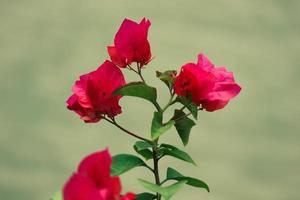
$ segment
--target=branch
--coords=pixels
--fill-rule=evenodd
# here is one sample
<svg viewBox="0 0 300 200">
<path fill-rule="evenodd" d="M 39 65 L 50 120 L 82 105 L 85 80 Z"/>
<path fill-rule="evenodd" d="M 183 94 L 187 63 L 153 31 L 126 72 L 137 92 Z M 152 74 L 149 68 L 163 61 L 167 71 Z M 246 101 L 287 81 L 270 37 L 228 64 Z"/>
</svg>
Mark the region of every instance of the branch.
<svg viewBox="0 0 300 200">
<path fill-rule="evenodd" d="M 137 70 L 133 68 L 132 68 L 130 64 L 127 65 L 128 69 L 136 73 L 137 74 L 138 74 L 141 79 L 143 83 L 146 83 L 144 77 L 142 75 L 141 70 L 141 66 L 139 66 L 138 62 L 137 65 Z"/>
<path fill-rule="evenodd" d="M 138 139 L 152 143 L 153 142 L 149 140 L 134 133 L 126 129 L 117 123 L 113 117 L 112 120 L 109 119 L 104 116 L 102 116 L 102 120 L 103 119 L 119 128 L 120 129 L 131 136 L 132 136 Z"/>
<path fill-rule="evenodd" d="M 165 107 L 161 110 L 162 114 L 166 109 L 167 111 L 167 109 L 171 104 L 172 106 L 173 100 L 175 93 L 171 92 L 170 98 L 168 102 Z"/>
<path fill-rule="evenodd" d="M 190 112 L 186 114 L 175 119 L 173 118 L 170 118 L 175 121 L 175 122 L 180 120 L 192 114 L 191 112 Z M 203 110 L 203 108 L 199 108 L 196 110 L 200 111 L 198 110 Z M 184 108 L 184 107 L 183 106 L 183 108 Z"/>
<path fill-rule="evenodd" d="M 158 164 L 159 160 L 158 159 L 157 152 L 158 138 L 154 143 L 152 147 L 153 153 L 153 171 L 155 179 L 156 185 L 161 185 L 159 173 L 159 169 Z M 158 192 L 156 195 L 157 196 L 157 200 L 161 200 L 161 196 Z"/>
</svg>

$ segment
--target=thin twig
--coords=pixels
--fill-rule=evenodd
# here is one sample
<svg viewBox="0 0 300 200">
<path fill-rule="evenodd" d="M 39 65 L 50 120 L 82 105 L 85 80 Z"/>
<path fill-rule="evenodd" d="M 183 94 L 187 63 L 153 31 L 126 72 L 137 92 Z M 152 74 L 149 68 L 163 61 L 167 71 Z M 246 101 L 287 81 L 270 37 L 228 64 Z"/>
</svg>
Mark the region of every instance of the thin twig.
<svg viewBox="0 0 300 200">
<path fill-rule="evenodd" d="M 135 69 L 129 64 L 127 66 L 128 69 L 136 73 L 141 79 L 143 83 L 146 83 L 144 77 L 143 77 L 141 72 L 141 68 L 137 62 L 137 70 Z"/>
<path fill-rule="evenodd" d="M 192 114 L 191 112 L 190 112 L 186 114 L 174 119 L 174 118 L 171 119 L 175 121 L 175 122 L 180 120 Z M 196 110 L 200 111 L 198 110 L 203 110 L 203 108 L 199 108 Z"/>
<path fill-rule="evenodd" d="M 171 104 L 172 106 L 174 95 L 176 94 L 172 93 L 171 92 L 170 98 L 168 102 L 165 107 L 161 110 L 162 114 L 166 109 L 167 111 L 167 109 Z"/>
<path fill-rule="evenodd" d="M 141 69 L 143 67 L 138 64 L 140 63 L 137 63 L 138 74 L 140 77 L 143 83 L 146 83 L 144 77 L 142 76 L 142 72 Z"/>
<path fill-rule="evenodd" d="M 154 143 L 152 148 L 153 152 L 153 161 L 154 169 L 153 167 L 155 179 L 156 185 L 161 185 L 160 181 L 159 172 L 158 161 L 157 148 L 158 138 Z M 161 196 L 158 192 L 156 195 L 157 196 L 157 200 L 161 200 Z"/>
<path fill-rule="evenodd" d="M 183 111 L 184 110 L 186 106 L 184 106 L 179 110 Z"/>
<path fill-rule="evenodd" d="M 129 70 L 133 71 L 138 74 L 139 72 L 133 68 L 132 68 L 130 64 L 127 65 L 127 66 Z"/>
<path fill-rule="evenodd" d="M 180 120 L 192 114 L 191 112 L 189 113 L 188 113 L 179 117 L 175 119 L 173 119 L 175 122 Z"/>
<path fill-rule="evenodd" d="M 103 119 L 110 123 L 114 125 L 126 133 L 138 139 L 152 143 L 150 142 L 153 142 L 149 140 L 134 133 L 126 129 L 117 123 L 113 117 L 112 120 L 110 120 L 104 116 L 102 116 L 102 120 Z"/>
<path fill-rule="evenodd" d="M 162 112 L 162 108 L 160 106 L 157 102 L 153 102 L 153 104 L 156 108 L 158 112 Z"/>
</svg>

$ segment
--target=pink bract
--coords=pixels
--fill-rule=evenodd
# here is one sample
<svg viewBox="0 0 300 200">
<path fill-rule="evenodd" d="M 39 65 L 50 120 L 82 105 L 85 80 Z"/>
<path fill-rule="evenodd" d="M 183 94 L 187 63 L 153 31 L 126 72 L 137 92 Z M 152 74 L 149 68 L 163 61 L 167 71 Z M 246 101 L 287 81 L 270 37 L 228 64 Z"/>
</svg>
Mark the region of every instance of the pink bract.
<svg viewBox="0 0 300 200">
<path fill-rule="evenodd" d="M 235 82 L 234 78 L 233 73 L 228 71 L 225 67 L 217 67 L 203 54 L 198 54 L 198 63 L 189 63 L 182 66 L 179 74 L 176 78 L 174 83 L 174 87 L 175 93 L 181 96 L 185 96 L 189 98 L 197 105 L 203 108 L 208 111 L 213 111 L 224 108 L 228 103 L 232 99 L 240 93 L 241 87 Z"/>
<path fill-rule="evenodd" d="M 135 194 L 129 193 L 123 196 L 120 195 L 121 191 L 121 185 L 119 177 L 111 177 L 110 173 L 110 169 L 112 161 L 111 155 L 110 155 L 108 149 L 103 151 L 94 153 L 90 155 L 83 159 L 79 165 L 77 171 L 69 179 L 64 186 L 63 191 L 63 196 L 64 200 L 135 200 Z"/>
<path fill-rule="evenodd" d="M 67 100 L 67 108 L 77 113 L 81 118 L 83 120 L 88 123 L 97 122 L 101 119 L 101 115 L 106 115 L 110 117 L 113 117 L 121 113 L 121 108 L 118 104 L 121 96 L 112 96 L 113 91 L 122 86 L 125 85 L 125 80 L 123 75 L 119 68 L 116 65 L 109 61 L 105 61 L 98 69 L 87 74 L 80 76 L 80 80 L 76 81 L 72 88 L 74 94 Z"/>
<path fill-rule="evenodd" d="M 122 68 L 125 67 L 133 62 L 137 62 L 142 66 L 148 64 L 151 58 L 151 54 L 150 45 L 148 39 L 147 40 L 148 34 L 148 30 L 151 24 L 150 20 L 143 18 L 139 24 L 129 19 L 125 19 L 121 25 L 115 36 L 114 42 L 114 46 L 108 46 L 108 52 L 111 59 L 113 63 Z"/>
</svg>

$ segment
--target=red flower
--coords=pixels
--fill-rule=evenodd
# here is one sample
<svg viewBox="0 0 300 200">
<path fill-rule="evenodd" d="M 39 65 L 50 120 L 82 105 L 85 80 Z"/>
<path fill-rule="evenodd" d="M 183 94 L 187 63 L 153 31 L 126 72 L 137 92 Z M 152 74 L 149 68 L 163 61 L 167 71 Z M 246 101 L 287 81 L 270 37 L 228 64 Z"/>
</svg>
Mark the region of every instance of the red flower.
<svg viewBox="0 0 300 200">
<path fill-rule="evenodd" d="M 121 186 L 119 177 L 110 177 L 110 170 L 112 159 L 110 155 L 108 150 L 103 150 L 105 151 L 93 153 L 82 160 L 78 167 L 78 169 L 69 179 L 66 183 L 63 189 L 63 199 L 66 200 L 134 200 L 136 196 L 132 193 L 128 193 L 124 196 L 120 196 Z"/>
<path fill-rule="evenodd" d="M 105 61 L 98 69 L 94 71 L 84 75 L 80 76 L 80 80 L 76 81 L 72 89 L 74 93 L 67 101 L 67 108 L 77 113 L 84 121 L 89 123 L 93 122 L 97 122 L 101 119 L 101 115 L 106 115 L 110 117 L 116 116 L 116 115 L 121 113 L 121 108 L 118 103 L 121 96 L 112 96 L 112 92 L 121 86 L 125 84 L 124 76 L 118 67 L 109 61 Z"/>
<path fill-rule="evenodd" d="M 208 111 L 213 111 L 224 108 L 228 103 L 232 99 L 239 94 L 241 89 L 239 85 L 235 83 L 234 77 L 232 72 L 228 72 L 225 67 L 215 67 L 207 57 L 202 54 L 198 54 L 198 64 L 190 63 L 186 64 L 182 66 L 180 74 L 176 78 L 174 83 L 174 87 L 175 93 L 181 96 L 185 96 L 190 97 L 195 104 L 202 107 Z"/>
<path fill-rule="evenodd" d="M 127 19 L 124 20 L 115 36 L 114 42 L 114 46 L 108 46 L 108 53 L 113 63 L 122 68 L 125 68 L 129 64 L 133 62 L 140 63 L 141 66 L 145 65 L 149 62 L 151 58 L 151 54 L 150 45 L 147 38 L 148 34 L 148 30 L 151 24 L 151 22 L 144 17 L 139 24 L 131 20 Z"/>
</svg>

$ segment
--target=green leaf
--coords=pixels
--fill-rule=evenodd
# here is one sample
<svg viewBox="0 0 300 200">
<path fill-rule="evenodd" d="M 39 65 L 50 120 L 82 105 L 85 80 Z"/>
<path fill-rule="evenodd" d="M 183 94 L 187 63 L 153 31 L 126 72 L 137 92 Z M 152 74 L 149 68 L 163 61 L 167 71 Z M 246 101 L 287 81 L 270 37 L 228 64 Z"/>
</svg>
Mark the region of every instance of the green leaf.
<svg viewBox="0 0 300 200">
<path fill-rule="evenodd" d="M 149 142 L 145 141 L 137 141 L 135 144 L 135 145 L 137 149 L 137 150 L 141 151 L 139 150 L 144 150 L 152 147 L 152 146 Z"/>
<path fill-rule="evenodd" d="M 151 132 L 151 136 L 153 140 L 157 139 L 159 137 L 168 130 L 175 124 L 175 121 L 171 120 L 165 124 L 162 123 L 162 113 L 158 112 L 154 112 L 154 116 L 152 121 Z"/>
<path fill-rule="evenodd" d="M 197 105 L 196 105 L 188 99 L 186 97 L 178 96 L 177 95 L 176 102 L 180 102 L 182 104 L 192 113 L 193 117 L 197 120 L 198 114 L 198 109 Z"/>
<path fill-rule="evenodd" d="M 168 70 L 164 72 L 162 72 L 156 71 L 156 76 L 167 85 L 169 89 L 171 89 L 177 73 L 175 70 Z"/>
<path fill-rule="evenodd" d="M 196 165 L 196 164 L 190 156 L 185 152 L 181 150 L 174 146 L 167 144 L 161 144 L 160 147 L 161 148 L 163 149 L 163 155 L 168 155 L 182 160 L 193 164 Z"/>
<path fill-rule="evenodd" d="M 113 156 L 112 160 L 111 173 L 112 176 L 117 176 L 126 172 L 136 167 L 143 166 L 147 167 L 147 166 L 143 160 L 136 156 L 128 154 L 121 154 Z"/>
<path fill-rule="evenodd" d="M 188 144 L 190 133 L 192 128 L 195 124 L 195 122 L 187 117 L 183 111 L 181 110 L 175 110 L 174 117 L 172 118 L 176 119 L 180 119 L 179 120 L 175 120 L 175 127 L 182 141 L 185 146 Z"/>
<path fill-rule="evenodd" d="M 152 146 L 151 144 L 145 141 L 139 141 L 134 144 L 134 149 L 136 152 L 142 156 L 147 160 L 151 159 L 153 156 L 152 152 L 149 148 L 153 147 Z"/>
<path fill-rule="evenodd" d="M 128 96 L 139 97 L 147 100 L 153 103 L 156 103 L 157 95 L 156 88 L 152 87 L 149 86 L 142 82 L 133 82 L 119 88 L 115 91 L 114 91 L 113 95 L 119 95 Z"/>
<path fill-rule="evenodd" d="M 147 149 L 138 151 L 136 149 L 134 150 L 144 158 L 147 160 L 149 160 L 153 158 L 153 154 L 151 150 Z"/>
<path fill-rule="evenodd" d="M 194 187 L 203 188 L 210 192 L 209 186 L 203 181 L 195 178 L 185 176 L 181 174 L 177 171 L 174 169 L 169 167 L 167 170 L 167 176 L 166 180 L 175 180 L 180 181 L 185 180 L 187 181 L 186 184 Z"/>
<path fill-rule="evenodd" d="M 141 179 L 139 179 L 139 181 L 142 185 L 142 186 L 151 191 L 156 192 L 162 195 L 165 200 L 169 200 L 175 193 L 179 191 L 179 189 L 188 181 L 183 180 L 166 187 L 159 186 L 155 184 L 149 182 Z"/>
<path fill-rule="evenodd" d="M 155 199 L 156 195 L 149 193 L 139 193 L 141 194 L 137 194 L 135 200 L 151 200 Z"/>
<path fill-rule="evenodd" d="M 54 195 L 50 200 L 63 200 L 62 193 L 60 190 L 58 193 L 57 191 Z"/>
</svg>

